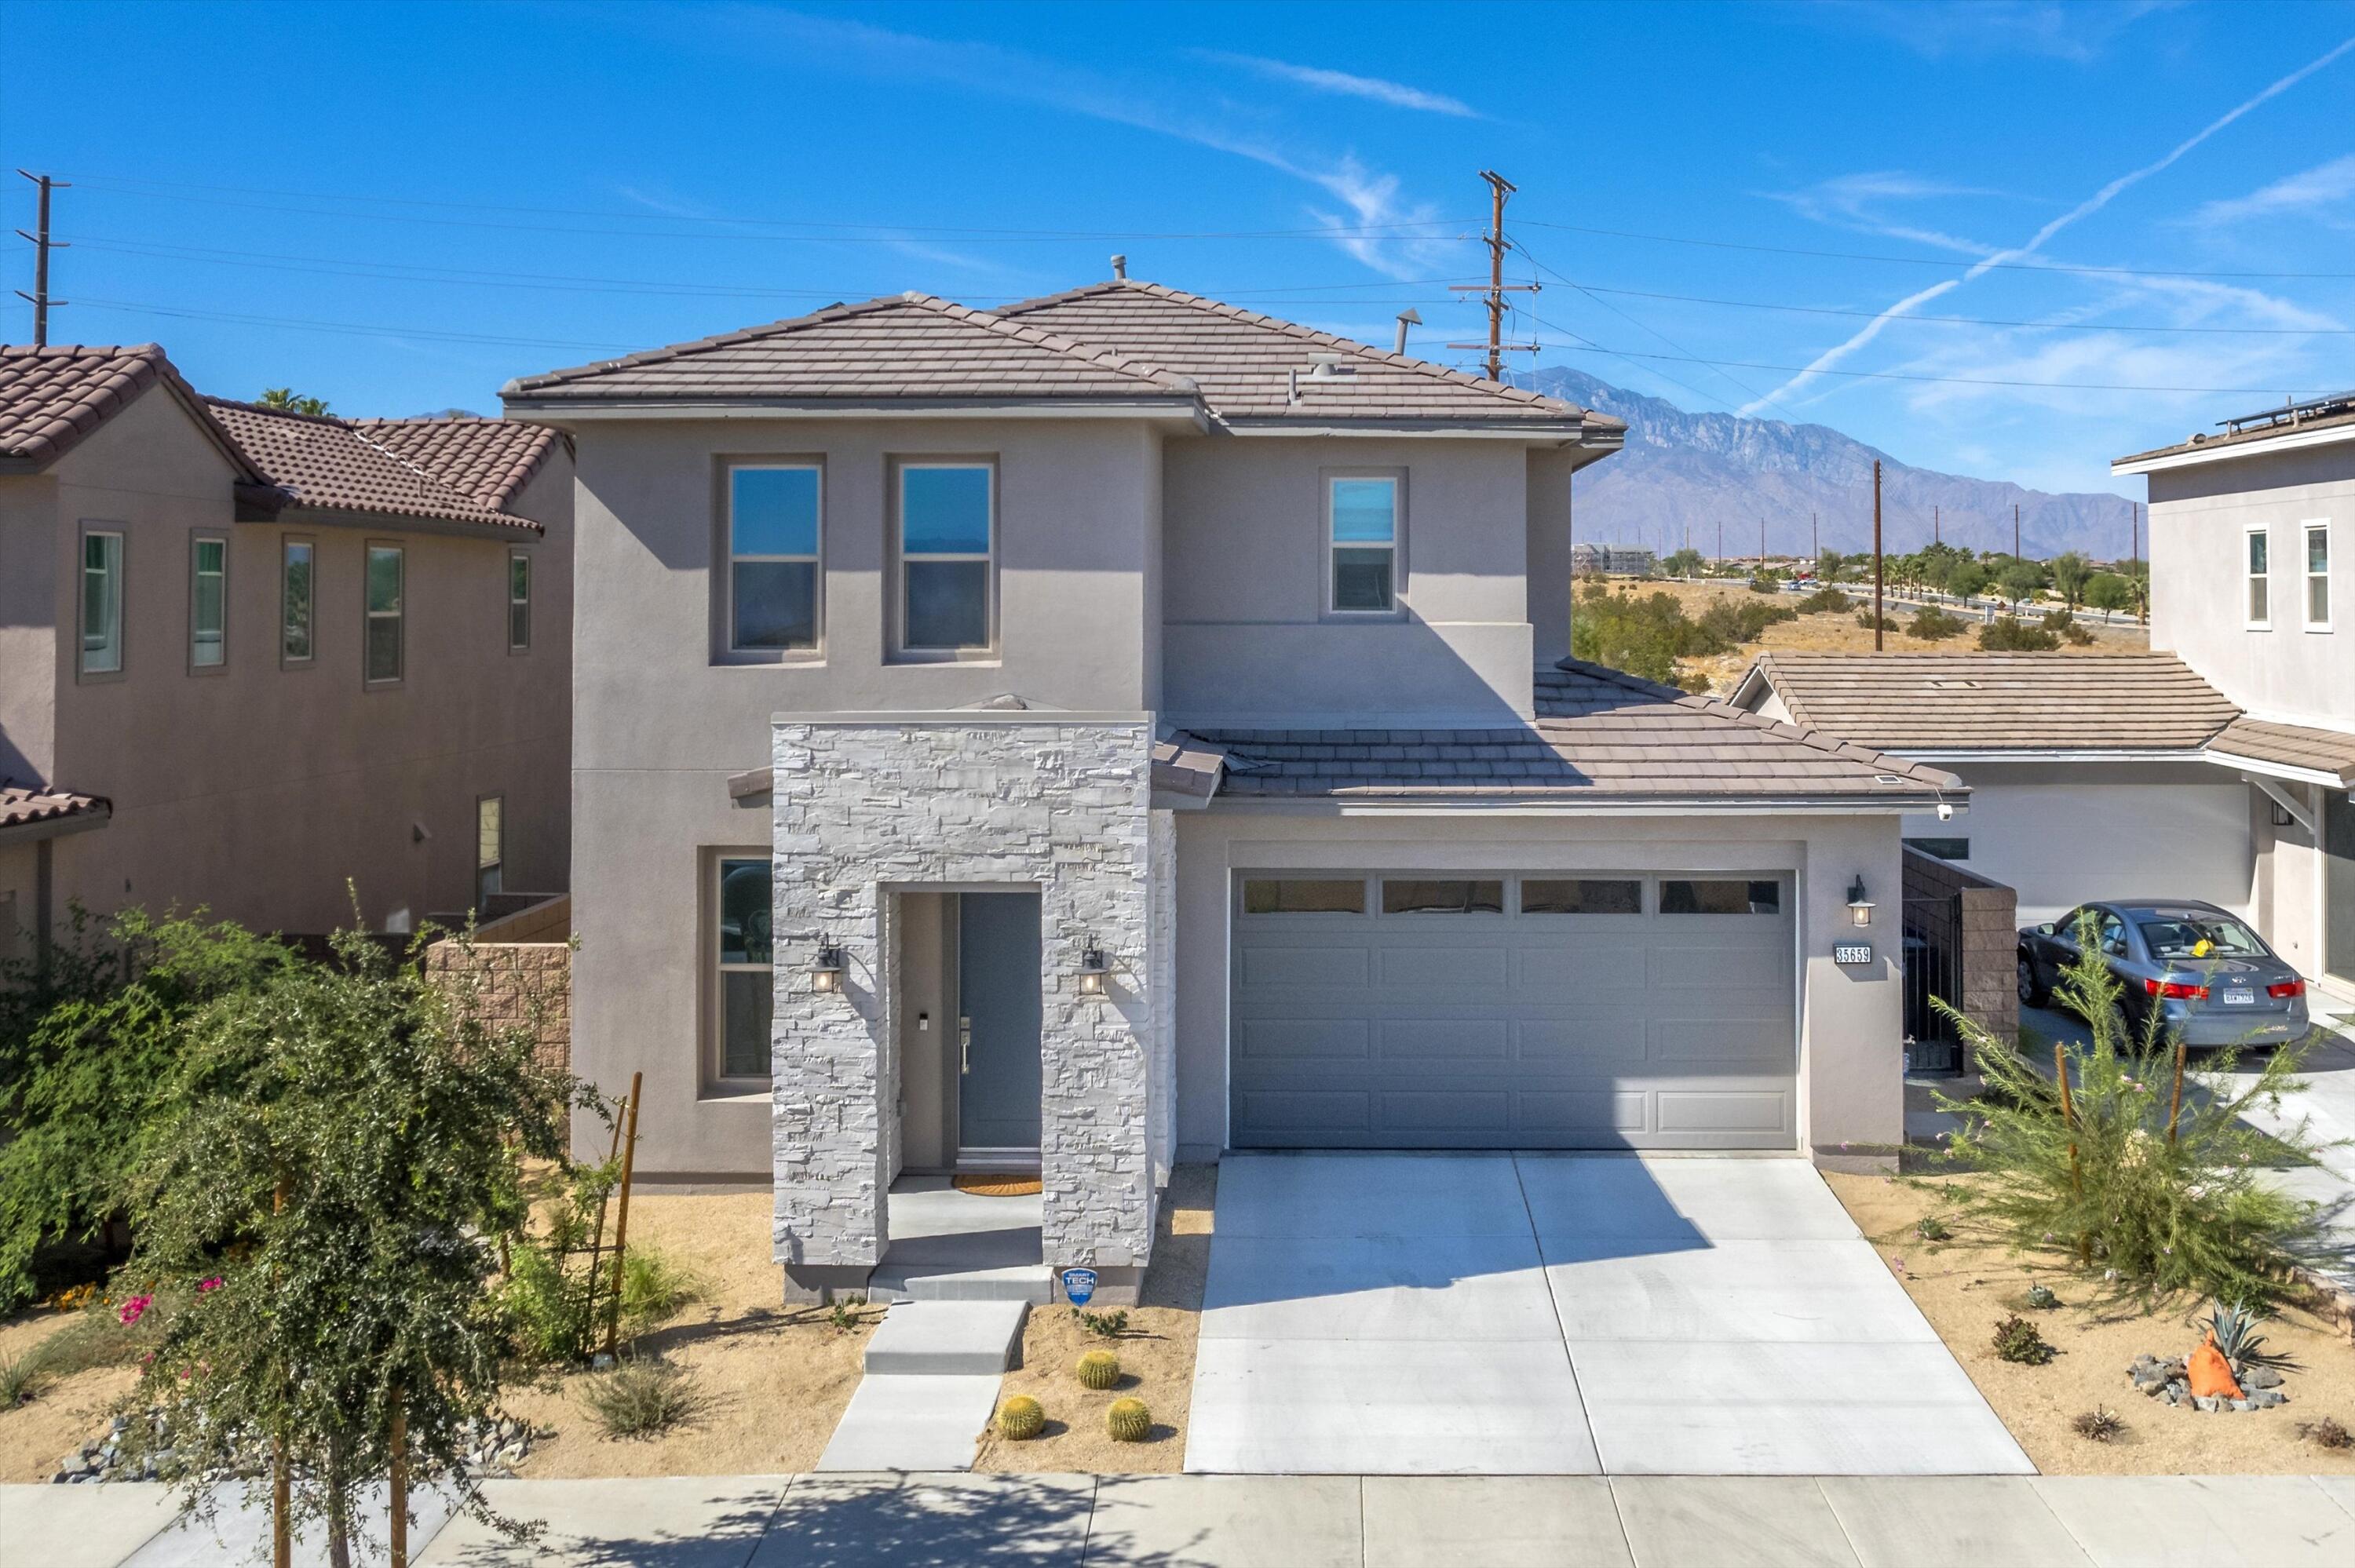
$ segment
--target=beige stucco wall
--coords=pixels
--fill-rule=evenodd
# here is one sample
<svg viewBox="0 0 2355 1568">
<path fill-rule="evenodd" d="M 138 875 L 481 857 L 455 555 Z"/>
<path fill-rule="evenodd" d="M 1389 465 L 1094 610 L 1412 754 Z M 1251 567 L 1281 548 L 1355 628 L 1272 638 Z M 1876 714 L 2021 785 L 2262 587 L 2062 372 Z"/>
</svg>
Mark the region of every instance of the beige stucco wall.
<svg viewBox="0 0 2355 1568">
<path fill-rule="evenodd" d="M 1527 603 L 1535 666 L 1544 668 L 1570 653 L 1574 573 L 1572 562 L 1574 471 L 1582 455 L 1570 448 L 1532 448 L 1527 453 L 1528 520 L 1527 524 Z"/>
<path fill-rule="evenodd" d="M 1796 874 L 1800 953 L 1800 1139 L 1821 1157 L 1838 1158 L 1840 1144 L 1893 1145 L 1902 1141 L 1902 1009 L 1895 906 L 1902 878 L 1896 816 L 1578 817 L 1463 813 L 1329 815 L 1221 810 L 1178 814 L 1177 1056 L 1180 1159 L 1210 1158 L 1224 1142 L 1231 874 L 1253 866 L 1359 868 L 1405 865 L 1419 869 L 1778 871 Z M 1860 873 L 1881 906 L 1869 932 L 1876 962 L 1864 969 L 1834 965 L 1830 944 L 1855 935 L 1845 901 L 1849 881 Z"/>
<path fill-rule="evenodd" d="M 0 779 L 27 783 L 48 779 L 53 760 L 58 636 L 54 609 L 59 558 L 53 544 L 57 530 L 58 485 L 52 475 L 0 476 Z"/>
</svg>

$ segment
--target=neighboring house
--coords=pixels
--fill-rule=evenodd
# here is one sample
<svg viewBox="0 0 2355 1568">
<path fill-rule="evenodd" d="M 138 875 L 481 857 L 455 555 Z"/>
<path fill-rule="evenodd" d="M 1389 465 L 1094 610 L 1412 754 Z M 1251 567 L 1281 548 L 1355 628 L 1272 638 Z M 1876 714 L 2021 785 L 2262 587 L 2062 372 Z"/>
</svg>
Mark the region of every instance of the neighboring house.
<svg viewBox="0 0 2355 1568">
<path fill-rule="evenodd" d="M 1968 800 L 1952 776 L 1569 660 L 1572 474 L 1621 445 L 1623 425 L 1569 405 L 1153 284 L 1117 280 L 988 313 L 900 295 L 509 384 L 508 413 L 570 430 L 577 444 L 581 641 L 575 669 L 574 1066 L 611 1089 L 642 1070 L 641 1179 L 774 1183 L 776 1254 L 797 1297 L 863 1287 L 889 1240 L 885 1192 L 902 1172 L 1035 1168 L 1044 1182 L 1043 1261 L 1097 1267 L 1106 1300 L 1135 1290 L 1171 1163 L 1239 1147 L 1753 1149 L 1856 1159 L 1902 1142 L 1902 1002 L 1895 975 L 1900 815 Z"/>
<path fill-rule="evenodd" d="M 153 345 L 0 347 L 0 948 L 61 930 L 69 903 L 102 914 L 123 906 L 197 907 L 261 928 L 314 934 L 352 922 L 400 931 L 430 914 L 464 912 L 497 891 L 562 891 L 567 880 L 571 476 L 568 446 L 555 431 L 479 418 L 347 420 L 297 415 L 200 397 Z"/>
<path fill-rule="evenodd" d="M 1657 559 L 1650 548 L 1580 541 L 1573 544 L 1572 549 L 1572 566 L 1575 574 L 1599 573 L 1624 576 L 1650 577 L 1657 570 Z"/>
</svg>

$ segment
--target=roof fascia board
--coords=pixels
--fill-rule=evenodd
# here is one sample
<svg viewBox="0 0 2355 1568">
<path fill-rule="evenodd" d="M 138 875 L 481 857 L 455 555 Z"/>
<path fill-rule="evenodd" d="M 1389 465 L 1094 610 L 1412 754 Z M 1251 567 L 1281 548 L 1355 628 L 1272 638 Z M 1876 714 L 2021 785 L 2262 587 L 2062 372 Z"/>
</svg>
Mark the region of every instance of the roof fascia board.
<svg viewBox="0 0 2355 1568">
<path fill-rule="evenodd" d="M 1425 797 L 1391 799 L 1318 797 L 1307 799 L 1222 795 L 1210 809 L 1224 813 L 1357 817 L 1606 817 L 1903 815 L 1947 805 L 1958 813 L 1968 811 L 1967 790 L 1943 794 L 1765 797 L 1631 797 L 1604 794 L 1592 800 L 1529 796 L 1446 800 Z"/>
<path fill-rule="evenodd" d="M 2272 452 L 2355 441 L 2355 421 L 2323 429 L 2287 431 L 2261 439 L 2181 450 L 2171 450 L 2158 454 L 2115 460 L 2109 468 L 2114 475 L 2127 476 L 2265 455 Z"/>
<path fill-rule="evenodd" d="M 1583 444 L 1584 435 L 1578 425 L 1555 422 L 1435 421 L 1424 419 L 1391 421 L 1308 422 L 1272 417 L 1229 418 L 1218 421 L 1229 433 L 1241 437 L 1284 437 L 1412 439 L 1415 438 L 1495 439 L 1567 445 Z"/>
<path fill-rule="evenodd" d="M 111 820 L 111 806 L 101 806 L 59 817 L 27 822 L 0 826 L 0 843 L 22 844 L 107 827 Z"/>
<path fill-rule="evenodd" d="M 639 399 L 565 400 L 524 397 L 506 400 L 506 414 L 559 426 L 591 420 L 821 418 L 1048 418 L 1142 419 L 1189 423 L 1207 431 L 1210 422 L 1199 399 L 1176 397 L 1129 400 L 1007 401 L 905 399 L 857 403 L 779 400 L 697 401 Z"/>
<path fill-rule="evenodd" d="M 2322 785 L 2327 789 L 2347 790 L 2355 796 L 2355 789 L 2340 775 L 2324 770 L 2270 761 L 2211 748 L 2203 754 L 2204 759 L 2218 766 L 2251 774 L 2260 774 L 2272 779 Z"/>
<path fill-rule="evenodd" d="M 261 522 L 399 534 L 415 534 L 514 541 L 545 536 L 545 524 L 527 519 L 515 524 L 465 522 L 457 520 L 428 518 L 407 514 L 311 506 L 293 503 L 269 517 L 238 519 L 241 522 Z"/>
<path fill-rule="evenodd" d="M 2199 762 L 2210 759 L 2205 747 L 2118 749 L 2019 747 L 1968 748 L 1943 747 L 1915 748 L 1900 746 L 1881 746 L 1879 750 L 1911 760 L 1930 763 L 2010 762 L 2015 761 L 2086 763 L 2147 763 Z"/>
<path fill-rule="evenodd" d="M 1055 709 L 964 708 L 945 710 L 773 712 L 771 716 L 772 726 L 818 726 L 833 727 L 938 727 L 977 724 L 1013 726 L 1030 725 L 1060 726 L 1153 725 L 1157 715 L 1141 711 L 1080 711 Z"/>
</svg>

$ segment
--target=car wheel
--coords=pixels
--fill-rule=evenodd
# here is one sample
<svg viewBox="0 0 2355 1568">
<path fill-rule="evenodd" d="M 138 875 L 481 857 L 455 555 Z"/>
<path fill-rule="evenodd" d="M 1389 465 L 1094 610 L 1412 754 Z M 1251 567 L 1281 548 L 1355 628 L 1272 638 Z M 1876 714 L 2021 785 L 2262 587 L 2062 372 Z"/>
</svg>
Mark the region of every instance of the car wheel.
<svg viewBox="0 0 2355 1568">
<path fill-rule="evenodd" d="M 2043 1007 L 2049 1000 L 2049 990 L 2041 982 L 2036 966 L 2029 958 L 2022 956 L 2018 959 L 2018 996 L 2021 1004 L 2032 1007 Z"/>
</svg>

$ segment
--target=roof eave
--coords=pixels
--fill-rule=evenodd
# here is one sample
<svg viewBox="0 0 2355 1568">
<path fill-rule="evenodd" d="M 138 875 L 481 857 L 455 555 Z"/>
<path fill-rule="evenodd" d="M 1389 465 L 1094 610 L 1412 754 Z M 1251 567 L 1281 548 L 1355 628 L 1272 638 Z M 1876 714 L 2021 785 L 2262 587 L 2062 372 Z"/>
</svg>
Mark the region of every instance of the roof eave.
<svg viewBox="0 0 2355 1568">
<path fill-rule="evenodd" d="M 1523 814 L 1553 816 L 1819 815 L 1905 815 L 1946 807 L 1957 811 L 1968 810 L 1969 788 L 1958 784 L 1952 789 L 1845 793 L 1835 791 L 1785 795 L 1683 794 L 1656 795 L 1601 790 L 1591 796 L 1536 793 L 1514 795 L 1423 794 L 1405 792 L 1377 794 L 1258 795 L 1224 790 L 1209 807 L 1220 812 L 1299 812 L 1355 815 L 1398 814 Z"/>
<path fill-rule="evenodd" d="M 2238 440 L 2222 438 L 2195 445 L 2184 444 L 2115 459 L 2109 468 L 2114 476 L 2130 476 L 2326 445 L 2355 442 L 2355 421 L 2301 430 L 2294 427 L 2263 436 Z"/>
<path fill-rule="evenodd" d="M 506 417 L 566 428 L 581 422 L 648 419 L 874 418 L 1060 418 L 1163 420 L 1209 429 L 1209 415 L 1198 397 L 1182 394 L 1121 398 L 890 398 L 858 399 L 698 398 L 592 397 L 536 397 L 527 393 L 505 397 Z"/>
<path fill-rule="evenodd" d="M 546 525 L 536 520 L 516 516 L 509 521 L 470 520 L 434 517 L 387 510 L 307 504 L 292 497 L 281 510 L 265 517 L 240 517 L 239 521 L 257 521 L 407 534 L 424 534 L 464 537 L 513 540 L 545 536 Z"/>
<path fill-rule="evenodd" d="M 1500 420 L 1486 417 L 1462 419 L 1442 418 L 1337 419 L 1298 416 L 1220 415 L 1216 421 L 1231 435 L 1254 437 L 1337 437 L 1497 439 L 1583 448 L 1582 428 L 1574 420 Z M 1594 451 L 1597 457 L 1617 449 L 1615 445 Z"/>
</svg>

